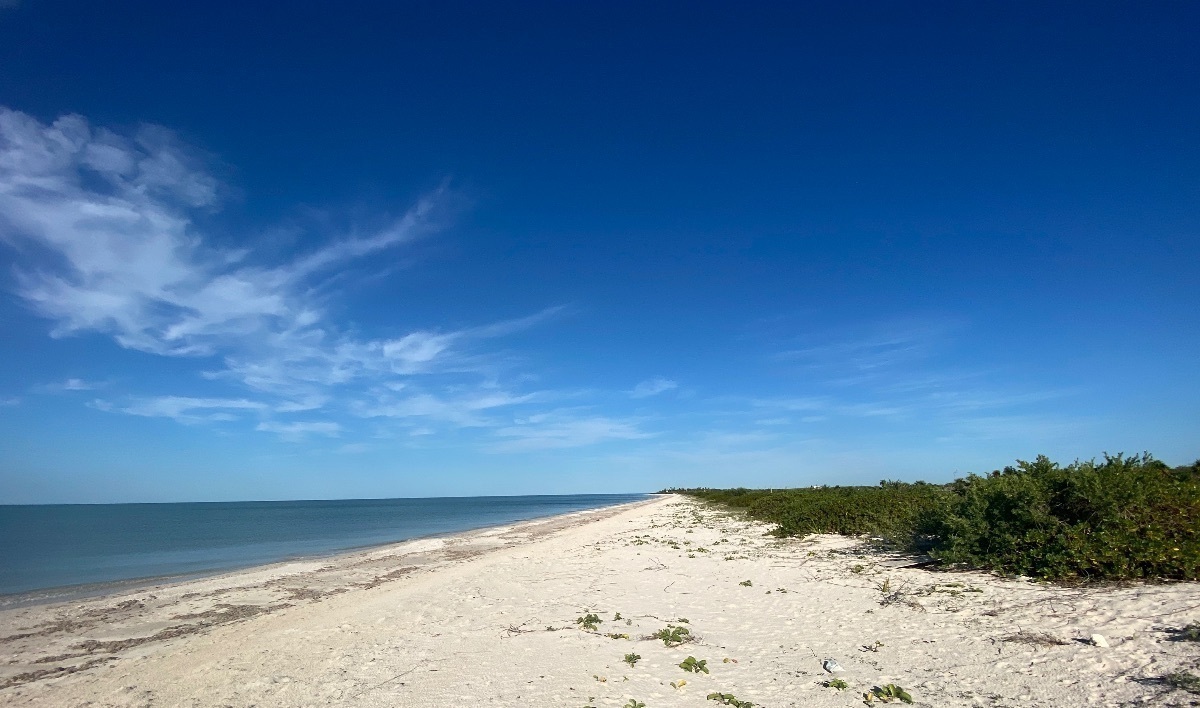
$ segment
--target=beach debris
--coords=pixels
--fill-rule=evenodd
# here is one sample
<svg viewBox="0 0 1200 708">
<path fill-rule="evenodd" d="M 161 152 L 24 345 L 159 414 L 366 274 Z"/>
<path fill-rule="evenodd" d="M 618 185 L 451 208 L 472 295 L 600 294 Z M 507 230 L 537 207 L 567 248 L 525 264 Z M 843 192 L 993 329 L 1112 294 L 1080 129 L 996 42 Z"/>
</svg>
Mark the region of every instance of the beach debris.
<svg viewBox="0 0 1200 708">
<path fill-rule="evenodd" d="M 920 555 L 922 556 L 899 558 L 886 560 L 878 563 L 881 567 L 890 568 L 908 568 L 924 566 L 938 563 L 937 560 L 927 555 Z"/>
<path fill-rule="evenodd" d="M 681 688 L 687 684 L 687 680 L 682 679 L 675 681 L 671 682 L 670 685 L 677 690 L 681 689 Z"/>
<path fill-rule="evenodd" d="M 751 587 L 753 584 L 751 580 L 746 580 L 741 582 L 740 581 L 739 585 L 747 587 Z"/>
<path fill-rule="evenodd" d="M 822 666 L 827 672 L 832 673 L 843 672 L 846 670 L 833 658 L 824 658 L 821 663 Z"/>
<path fill-rule="evenodd" d="M 1090 638 L 1090 643 L 1094 646 L 1102 648 L 1108 648 L 1109 644 L 1104 636 L 1100 634 L 1092 634 Z"/>
<path fill-rule="evenodd" d="M 1020 643 L 1044 647 L 1066 645 L 1070 643 L 1069 641 L 1050 633 L 1022 630 L 1015 633 L 1002 637 L 1000 641 Z"/>
</svg>

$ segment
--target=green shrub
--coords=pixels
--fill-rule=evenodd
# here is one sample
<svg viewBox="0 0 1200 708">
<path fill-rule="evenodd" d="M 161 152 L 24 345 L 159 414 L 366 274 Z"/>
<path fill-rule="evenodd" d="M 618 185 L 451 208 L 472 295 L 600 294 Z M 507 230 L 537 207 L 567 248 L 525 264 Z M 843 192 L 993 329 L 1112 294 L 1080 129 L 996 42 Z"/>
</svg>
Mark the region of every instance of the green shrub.
<svg viewBox="0 0 1200 708">
<path fill-rule="evenodd" d="M 1105 455 L 1103 461 L 1077 462 L 1063 468 L 1043 456 L 984 476 L 972 475 L 945 486 L 884 481 L 877 487 L 833 487 L 775 490 L 671 490 L 744 510 L 752 517 L 777 524 L 777 535 L 800 536 L 813 533 L 870 534 L 912 551 L 926 551 L 942 562 L 1057 580 L 1089 579 L 1098 580 L 1147 579 L 1200 580 L 1200 463 L 1174 469 L 1146 454 L 1127 457 Z"/>
<path fill-rule="evenodd" d="M 777 490 L 685 490 L 687 494 L 709 501 L 743 509 L 753 517 L 777 524 L 776 536 L 801 536 L 814 533 L 834 533 L 850 535 L 869 534 L 909 544 L 921 517 L 947 496 L 945 487 L 918 482 L 914 484 L 884 481 L 877 487 L 829 487 Z"/>
<path fill-rule="evenodd" d="M 954 482 L 950 501 L 936 514 L 929 516 L 924 530 L 938 538 L 933 555 L 943 561 L 1050 579 L 1200 579 L 1200 465 L 1172 469 L 1147 454 L 1128 458 L 1106 455 L 1103 462 L 1078 462 L 1063 468 L 1043 456 L 985 477 L 973 476 Z"/>
</svg>

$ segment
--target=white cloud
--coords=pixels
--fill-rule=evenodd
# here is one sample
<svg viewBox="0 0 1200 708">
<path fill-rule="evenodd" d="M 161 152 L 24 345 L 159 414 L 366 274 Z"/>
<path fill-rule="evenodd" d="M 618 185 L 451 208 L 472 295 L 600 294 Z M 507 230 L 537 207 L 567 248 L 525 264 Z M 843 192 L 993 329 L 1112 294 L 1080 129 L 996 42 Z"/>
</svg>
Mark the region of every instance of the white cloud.
<svg viewBox="0 0 1200 708">
<path fill-rule="evenodd" d="M 384 398 L 370 403 L 361 403 L 353 408 L 356 414 L 366 418 L 416 418 L 446 422 L 461 427 L 485 427 L 496 424 L 482 415 L 489 410 L 530 402 L 537 398 L 538 394 L 516 395 L 501 391 L 481 391 L 469 396 L 453 398 L 446 398 L 426 393 L 417 394 L 397 399 Z"/>
<path fill-rule="evenodd" d="M 556 412 L 536 415 L 519 421 L 514 425 L 500 428 L 495 431 L 496 436 L 507 439 L 492 446 L 492 450 L 498 452 L 515 452 L 542 449 L 581 447 L 614 440 L 633 440 L 649 438 L 654 434 L 640 430 L 634 421 L 615 419 L 601 416 L 575 417 L 563 412 Z"/>
<path fill-rule="evenodd" d="M 12 407 L 17 406 L 21 403 L 21 399 L 17 397 L 0 397 L 0 407 Z"/>
<path fill-rule="evenodd" d="M 339 424 L 332 422 L 299 422 L 283 423 L 271 421 L 265 421 L 257 425 L 256 430 L 266 432 L 276 433 L 283 439 L 289 441 L 299 441 L 310 435 L 320 435 L 330 437 L 336 437 L 343 431 Z"/>
<path fill-rule="evenodd" d="M 79 391 L 89 391 L 99 389 L 106 385 L 101 382 L 91 382 L 77 378 L 69 378 L 63 381 L 44 385 L 36 388 L 39 392 L 55 393 Z"/>
<path fill-rule="evenodd" d="M 638 383 L 630 393 L 630 396 L 634 398 L 642 398 L 654 396 L 665 392 L 677 388 L 678 384 L 674 381 L 666 379 L 662 377 L 656 377 Z"/>
<path fill-rule="evenodd" d="M 240 360 L 257 358 L 263 342 L 285 345 L 303 343 L 332 357 L 339 346 L 358 346 L 322 322 L 321 303 L 313 299 L 314 281 L 354 260 L 410 241 L 435 227 L 440 194 L 422 200 L 399 219 L 367 235 L 343 237 L 280 265 L 254 264 L 248 252 L 214 247 L 194 225 L 192 213 L 217 207 L 220 185 L 201 168 L 201 160 L 165 129 L 146 125 L 129 138 L 92 126 L 81 116 L 64 116 L 48 126 L 22 113 L 0 108 L 0 236 L 27 257 L 17 271 L 17 290 L 40 314 L 54 321 L 56 337 L 90 331 L 108 334 L 123 347 L 162 355 L 201 356 L 234 351 Z M 402 350 L 426 363 L 440 349 Z"/>
<path fill-rule="evenodd" d="M 376 417 L 422 417 L 464 425 L 480 425 L 480 412 L 526 399 L 512 394 L 495 394 L 488 383 L 463 384 L 463 377 L 477 376 L 491 365 L 481 343 L 540 324 L 563 310 L 556 306 L 525 317 L 452 329 L 424 327 L 375 339 L 344 329 L 330 313 L 326 294 L 358 269 L 387 270 L 388 253 L 442 227 L 455 199 L 442 187 L 379 228 L 355 230 L 320 240 L 323 244 L 286 259 L 271 259 L 245 238 L 239 248 L 227 247 L 198 225 L 197 215 L 209 215 L 219 208 L 224 188 L 204 169 L 205 159 L 164 128 L 147 125 L 126 136 L 93 125 L 78 115 L 64 116 L 48 125 L 24 113 L 0 108 L 0 240 L 16 252 L 15 290 L 34 311 L 52 322 L 53 337 L 99 332 L 124 348 L 164 356 L 201 358 L 204 378 L 249 389 L 256 399 L 164 396 L 122 405 L 98 400 L 92 407 L 191 422 L 228 420 L 248 411 L 294 413 L 332 407 L 386 386 L 408 392 L 408 378 L 440 376 L 441 394 L 432 382 L 405 398 L 381 397 L 356 405 L 360 414 Z M 62 390 L 87 390 L 80 381 Z"/>
<path fill-rule="evenodd" d="M 93 402 L 93 407 L 103 410 L 116 410 L 133 415 L 147 417 L 164 417 L 187 423 L 209 422 L 234 420 L 238 417 L 232 411 L 249 411 L 260 412 L 268 410 L 268 406 L 261 402 L 244 399 L 201 398 L 174 396 L 163 396 L 137 400 L 129 405 L 117 408 L 110 402 L 99 400 Z"/>
</svg>

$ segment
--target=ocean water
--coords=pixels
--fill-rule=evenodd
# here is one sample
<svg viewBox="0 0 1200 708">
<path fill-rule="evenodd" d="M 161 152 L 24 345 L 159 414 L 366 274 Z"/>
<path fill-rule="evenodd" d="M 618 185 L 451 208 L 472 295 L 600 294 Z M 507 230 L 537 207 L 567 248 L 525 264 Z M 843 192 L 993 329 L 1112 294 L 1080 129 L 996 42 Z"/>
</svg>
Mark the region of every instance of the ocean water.
<svg viewBox="0 0 1200 708">
<path fill-rule="evenodd" d="M 87 505 L 0 505 L 0 607 L 104 592 L 131 581 L 201 574 L 405 540 L 417 537 L 461 531 L 646 499 L 646 494 L 461 497 L 404 499 Z"/>
</svg>

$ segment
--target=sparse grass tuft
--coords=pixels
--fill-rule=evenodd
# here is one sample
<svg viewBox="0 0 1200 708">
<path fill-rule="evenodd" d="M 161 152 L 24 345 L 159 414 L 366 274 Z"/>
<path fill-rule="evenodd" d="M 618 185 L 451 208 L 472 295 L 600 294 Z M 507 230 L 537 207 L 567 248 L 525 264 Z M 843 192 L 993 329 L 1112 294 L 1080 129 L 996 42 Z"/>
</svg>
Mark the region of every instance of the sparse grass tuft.
<svg viewBox="0 0 1200 708">
<path fill-rule="evenodd" d="M 1192 694 L 1200 695 L 1200 676 L 1187 672 L 1175 672 L 1164 677 L 1163 681 L 1174 688 L 1182 690 Z"/>
<path fill-rule="evenodd" d="M 1185 641 L 1200 642 L 1200 623 L 1194 622 L 1173 631 L 1171 638 L 1175 641 Z"/>
<path fill-rule="evenodd" d="M 726 693 L 715 692 L 707 695 L 707 700 L 713 700 L 718 702 L 719 704 L 732 706 L 735 708 L 754 708 L 755 704 L 751 702 L 737 699 L 735 695 Z"/>
</svg>

